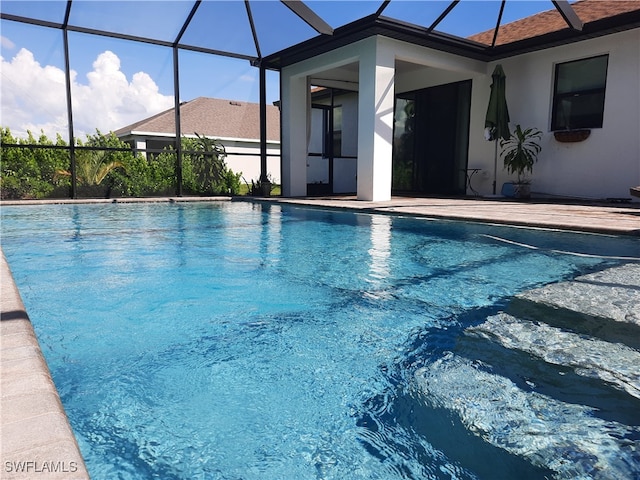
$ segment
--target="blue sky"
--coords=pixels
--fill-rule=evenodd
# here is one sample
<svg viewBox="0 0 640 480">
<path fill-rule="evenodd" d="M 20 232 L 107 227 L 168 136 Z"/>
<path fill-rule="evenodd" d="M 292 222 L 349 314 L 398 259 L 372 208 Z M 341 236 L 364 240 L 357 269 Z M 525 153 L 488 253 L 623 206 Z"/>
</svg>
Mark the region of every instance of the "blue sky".
<svg viewBox="0 0 640 480">
<path fill-rule="evenodd" d="M 77 134 L 114 130 L 173 106 L 173 61 L 171 48 L 71 32 L 69 36 L 71 69 L 75 72 L 72 88 L 74 99 L 74 122 Z M 64 80 L 64 51 L 61 31 L 2 20 L 1 24 L 2 86 L 1 123 L 16 135 L 22 135 L 28 129 L 36 133 L 42 130 L 51 137 L 57 132 L 67 137 Z M 152 36 L 165 40 L 173 40 L 193 5 L 193 1 L 123 1 L 73 0 L 71 23 L 93 28 L 141 36 Z M 248 61 L 180 50 L 180 92 L 182 102 L 201 96 L 257 102 L 259 98 L 258 72 Z M 182 42 L 203 45 L 213 49 L 251 55 L 256 55 L 243 1 L 203 1 Z M 251 0 L 250 4 L 259 38 L 261 53 L 266 55 L 314 36 L 315 32 L 280 2 L 273 0 Z M 499 0 L 463 0 L 436 29 L 465 37 L 494 27 L 500 4 Z M 334 28 L 375 12 L 382 1 L 352 1 L 310 0 L 305 3 Z M 384 12 L 385 16 L 427 26 L 448 6 L 449 0 L 423 1 L 392 0 Z M 62 1 L 3 1 L 0 7 L 5 13 L 35 17 L 56 22 L 62 22 L 66 2 Z M 550 0 L 508 0 L 503 19 L 505 23 L 554 7 Z M 270 73 L 267 79 L 267 101 L 272 102 L 279 98 L 278 74 Z"/>
</svg>

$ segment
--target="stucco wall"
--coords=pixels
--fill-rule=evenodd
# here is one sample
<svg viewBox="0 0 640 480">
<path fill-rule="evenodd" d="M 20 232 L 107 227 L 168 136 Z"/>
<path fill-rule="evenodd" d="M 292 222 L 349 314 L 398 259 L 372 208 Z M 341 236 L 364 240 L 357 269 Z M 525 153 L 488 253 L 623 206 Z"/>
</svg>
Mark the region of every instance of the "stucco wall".
<svg viewBox="0 0 640 480">
<path fill-rule="evenodd" d="M 443 70 L 426 66 L 424 67 L 417 67 L 409 72 L 399 72 L 396 78 L 396 94 L 412 91 L 445 84 L 453 83 L 475 78 L 480 75 L 467 72 L 459 72 Z"/>
<path fill-rule="evenodd" d="M 487 64 L 485 72 L 479 75 L 475 69 L 459 70 L 456 62 L 446 63 L 447 54 L 440 53 L 436 56 L 427 50 L 417 50 L 408 60 L 424 62 L 425 66 L 396 76 L 396 93 L 468 79 L 472 79 L 472 95 L 469 154 L 469 166 L 482 169 L 473 179 L 474 187 L 483 194 L 491 194 L 494 171 L 494 143 L 484 140 L 484 122 L 491 82 L 491 73 L 497 63 L 501 63 L 507 76 L 507 94 L 512 130 L 518 123 L 525 127 L 536 127 L 543 131 L 542 149 L 538 164 L 534 167 L 532 191 L 545 195 L 590 198 L 629 198 L 629 187 L 640 184 L 640 30 L 634 30 L 532 53 Z M 554 67 L 558 63 L 594 56 L 609 53 L 609 63 L 606 89 L 603 128 L 592 129 L 589 139 L 579 143 L 561 143 L 555 140 L 550 129 Z M 496 179 L 498 194 L 503 183 L 514 179 L 504 169 L 498 152 Z M 399 58 L 406 58 L 406 48 L 398 49 Z"/>
<path fill-rule="evenodd" d="M 507 96 L 512 128 L 519 123 L 524 127 L 534 126 L 543 131 L 542 151 L 538 163 L 534 168 L 532 191 L 541 193 L 592 198 L 629 197 L 629 187 L 640 184 L 640 30 L 634 30 L 529 54 L 501 61 L 507 77 Z M 561 143 L 555 140 L 550 128 L 553 88 L 554 64 L 593 56 L 609 53 L 609 60 L 605 99 L 603 127 L 592 129 L 589 139 L 579 143 Z M 477 124 L 475 130 L 482 130 Z"/>
<path fill-rule="evenodd" d="M 254 142 L 250 142 L 223 140 L 221 142 L 225 147 L 227 154 L 225 161 L 228 167 L 236 173 L 242 172 L 242 176 L 248 183 L 252 180 L 258 180 L 260 177 L 260 152 L 259 146 Z M 280 151 L 279 144 L 273 143 L 267 143 L 267 172 L 272 182 L 280 184 L 281 180 Z"/>
</svg>

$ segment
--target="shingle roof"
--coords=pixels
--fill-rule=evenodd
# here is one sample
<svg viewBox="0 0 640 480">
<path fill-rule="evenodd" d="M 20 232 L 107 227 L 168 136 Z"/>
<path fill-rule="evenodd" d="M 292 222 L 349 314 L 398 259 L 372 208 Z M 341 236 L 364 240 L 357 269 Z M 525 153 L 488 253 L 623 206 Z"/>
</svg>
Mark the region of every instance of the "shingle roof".
<svg viewBox="0 0 640 480">
<path fill-rule="evenodd" d="M 557 9 L 553 9 L 500 26 L 495 45 L 502 45 L 562 30 L 569 28 Z M 581 0 L 571 4 L 573 9 L 584 24 L 630 12 L 640 11 L 640 0 Z M 488 45 L 492 43 L 494 33 L 493 29 L 467 37 L 471 40 Z"/>
<path fill-rule="evenodd" d="M 235 138 L 256 140 L 260 138 L 259 104 L 229 100 L 203 97 L 199 97 L 181 105 L 180 111 L 182 135 L 190 135 L 197 134 L 218 138 Z M 174 118 L 174 109 L 170 109 L 117 130 L 114 134 L 121 136 L 135 132 L 140 132 L 166 134 L 175 134 Z M 267 141 L 280 141 L 280 116 L 278 108 L 272 105 L 267 105 Z"/>
</svg>

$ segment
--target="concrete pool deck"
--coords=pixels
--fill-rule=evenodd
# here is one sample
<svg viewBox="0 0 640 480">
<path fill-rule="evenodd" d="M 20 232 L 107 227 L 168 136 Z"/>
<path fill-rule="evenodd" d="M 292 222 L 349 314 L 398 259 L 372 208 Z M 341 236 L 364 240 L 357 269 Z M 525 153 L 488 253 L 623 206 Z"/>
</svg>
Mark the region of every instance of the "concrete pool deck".
<svg viewBox="0 0 640 480">
<path fill-rule="evenodd" d="M 0 331 L 1 451 L 0 478 L 32 479 L 37 478 L 89 478 L 84 463 L 27 314 L 4 256 L 0 254 L 0 275 L 1 281 L 0 302 L 2 313 Z M 472 221 L 493 224 L 503 224 L 607 234 L 640 236 L 640 203 L 620 204 L 590 204 L 538 202 L 534 201 L 523 203 L 492 199 L 461 199 L 396 197 L 386 202 L 359 202 L 355 197 L 287 198 L 276 197 L 260 198 L 243 197 L 235 200 L 340 209 L 373 213 L 418 216 L 428 218 Z M 173 198 L 79 200 L 3 201 L 1 205 L 34 205 L 72 203 L 126 203 L 153 202 L 230 201 L 229 197 L 177 197 Z"/>
<path fill-rule="evenodd" d="M 517 202 L 500 199 L 436 198 L 394 197 L 390 201 L 376 202 L 359 201 L 354 197 L 292 198 L 273 197 L 263 201 L 362 211 L 374 213 L 417 216 L 430 218 L 480 222 L 494 224 L 502 224 L 619 235 L 640 235 L 640 203 L 559 203 L 544 201 Z"/>
<path fill-rule="evenodd" d="M 2 201 L 0 205 L 39 205 L 100 203 L 105 204 L 118 203 L 167 202 L 248 201 L 301 205 L 320 208 L 331 208 L 374 213 L 417 216 L 438 219 L 469 221 L 493 224 L 501 224 L 618 235 L 631 235 L 640 236 L 640 202 L 572 201 L 565 202 L 549 200 L 512 201 L 501 197 L 464 197 L 444 198 L 394 197 L 388 201 L 374 202 L 357 200 L 355 196 L 315 197 L 289 197 L 173 197 L 94 199 L 78 199 Z"/>
</svg>

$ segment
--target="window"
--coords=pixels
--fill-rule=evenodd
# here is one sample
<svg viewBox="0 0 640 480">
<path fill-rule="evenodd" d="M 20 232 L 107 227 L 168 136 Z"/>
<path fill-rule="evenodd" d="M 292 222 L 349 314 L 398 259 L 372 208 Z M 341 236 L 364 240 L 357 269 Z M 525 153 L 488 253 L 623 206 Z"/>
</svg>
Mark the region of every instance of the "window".
<svg viewBox="0 0 640 480">
<path fill-rule="evenodd" d="M 601 128 L 603 124 L 603 117 L 608 55 L 603 55 L 586 59 L 556 64 L 551 130 L 563 130 L 589 128 Z"/>
</svg>

